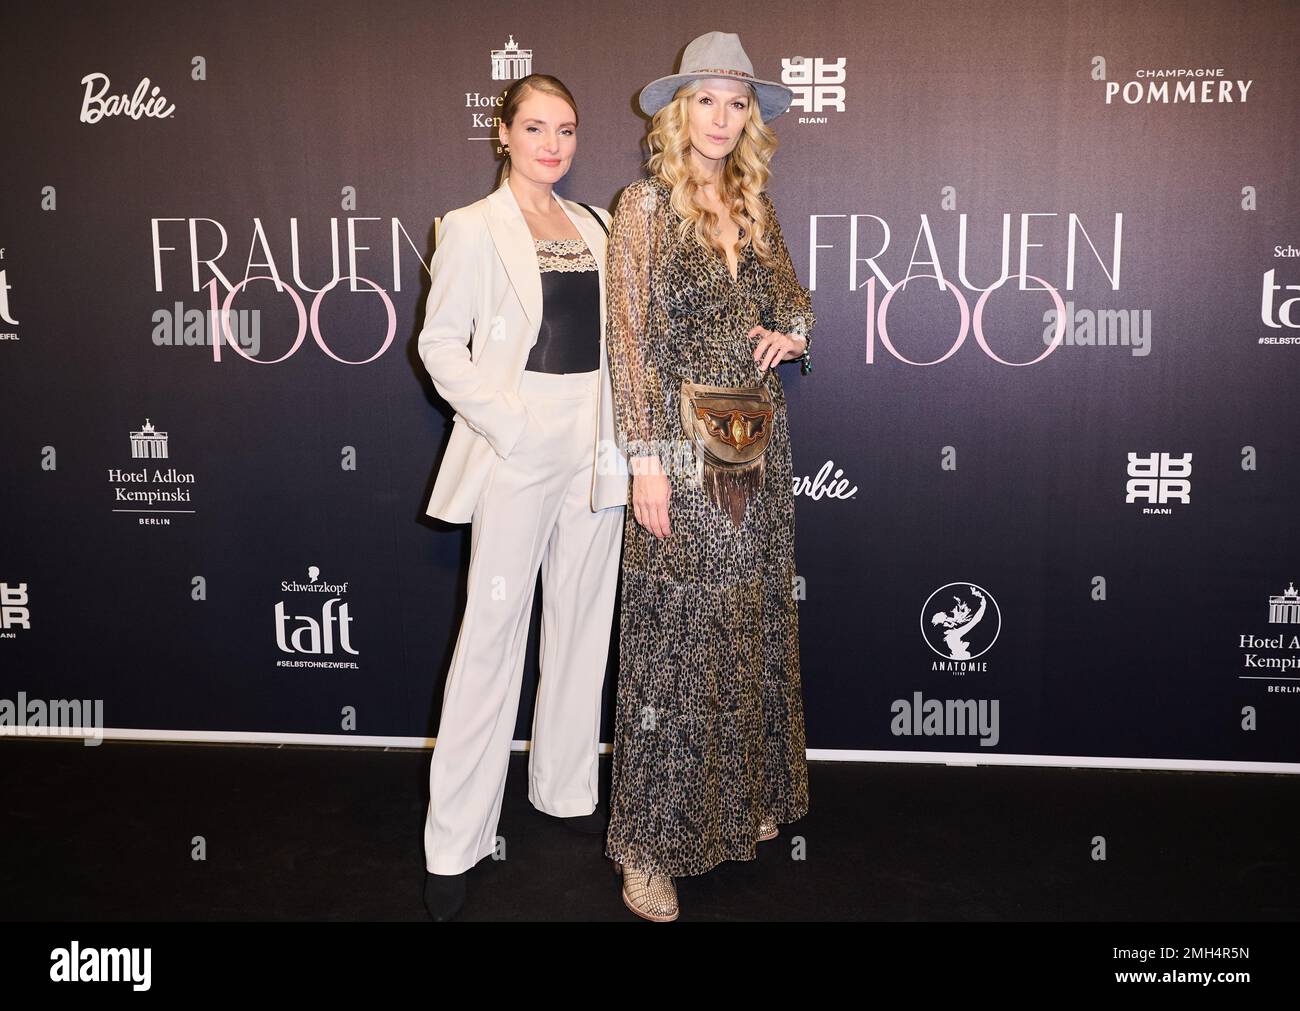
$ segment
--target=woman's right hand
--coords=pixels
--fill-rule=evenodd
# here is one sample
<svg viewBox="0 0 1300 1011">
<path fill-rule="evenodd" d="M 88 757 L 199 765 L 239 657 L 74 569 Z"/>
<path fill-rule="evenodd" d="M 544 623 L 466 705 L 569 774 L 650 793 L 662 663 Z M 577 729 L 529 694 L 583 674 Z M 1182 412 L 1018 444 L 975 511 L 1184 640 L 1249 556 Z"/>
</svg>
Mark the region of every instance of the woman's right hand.
<svg viewBox="0 0 1300 1011">
<path fill-rule="evenodd" d="M 661 462 L 657 456 L 633 457 L 630 463 L 633 476 L 633 490 L 632 494 L 634 515 L 637 522 L 661 540 L 671 535 L 669 518 L 670 482 L 662 470 Z"/>
</svg>

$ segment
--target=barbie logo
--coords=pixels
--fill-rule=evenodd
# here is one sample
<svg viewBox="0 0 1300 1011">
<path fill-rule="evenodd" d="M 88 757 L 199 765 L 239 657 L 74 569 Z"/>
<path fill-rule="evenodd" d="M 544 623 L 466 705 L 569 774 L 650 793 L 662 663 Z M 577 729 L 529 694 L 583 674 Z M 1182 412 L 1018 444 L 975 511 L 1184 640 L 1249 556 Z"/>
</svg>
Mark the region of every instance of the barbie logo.
<svg viewBox="0 0 1300 1011">
<path fill-rule="evenodd" d="M 160 92 L 160 88 L 156 86 L 150 87 L 149 77 L 143 77 L 131 95 L 107 95 L 111 83 L 107 74 L 93 72 L 80 79 L 85 89 L 79 121 L 86 123 L 95 123 L 108 116 L 124 115 L 137 120 L 145 117 L 164 118 L 171 116 L 175 108 Z"/>
<path fill-rule="evenodd" d="M 850 486 L 849 480 L 843 477 L 843 470 L 834 466 L 833 461 L 828 460 L 813 477 L 805 475 L 795 477 L 793 481 L 793 495 L 816 499 L 848 499 L 854 497 L 858 489 L 856 485 Z"/>
</svg>

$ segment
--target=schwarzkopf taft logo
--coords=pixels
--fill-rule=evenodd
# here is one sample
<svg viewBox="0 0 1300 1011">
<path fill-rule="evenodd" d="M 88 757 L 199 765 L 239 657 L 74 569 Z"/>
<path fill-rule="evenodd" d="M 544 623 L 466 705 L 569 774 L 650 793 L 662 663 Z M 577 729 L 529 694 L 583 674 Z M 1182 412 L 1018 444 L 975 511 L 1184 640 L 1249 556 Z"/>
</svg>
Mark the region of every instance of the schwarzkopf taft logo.
<svg viewBox="0 0 1300 1011">
<path fill-rule="evenodd" d="M 1279 283 L 1275 280 L 1277 268 L 1271 268 L 1263 275 L 1260 316 L 1263 323 L 1271 329 L 1300 330 L 1300 313 L 1296 312 L 1300 304 L 1300 297 L 1293 296 L 1277 302 L 1281 293 L 1290 292 L 1300 293 L 1300 284 Z M 1289 244 L 1274 246 L 1275 258 L 1291 258 L 1300 257 L 1300 249 Z M 1259 337 L 1259 343 L 1297 343 L 1296 339 L 1289 335 Z M 4 295 L 0 289 L 0 299 Z M 0 280 L 4 274 L 0 272 Z"/>
<path fill-rule="evenodd" d="M 352 618 L 348 604 L 344 599 L 348 591 L 348 582 L 334 583 L 321 579 L 320 567 L 311 564 L 307 568 L 307 583 L 296 580 L 281 580 L 280 593 L 288 595 L 317 595 L 296 598 L 300 603 L 287 603 L 284 598 L 274 604 L 275 643 L 280 652 L 301 657 L 295 660 L 277 660 L 277 667 L 359 668 L 355 661 L 326 659 L 344 654 L 355 656 L 360 652 L 351 645 Z M 305 612 L 292 614 L 290 608 Z"/>
<path fill-rule="evenodd" d="M 7 269 L 0 269 L 0 321 L 15 328 L 20 324 L 11 314 L 9 302 L 9 293 L 12 288 L 7 279 Z M 0 340 L 18 340 L 18 334 L 14 332 L 0 332 Z M 0 246 L 0 267 L 5 259 L 5 248 Z"/>
<path fill-rule="evenodd" d="M 1000 631 L 1000 609 L 992 595 L 982 587 L 967 583 L 950 583 L 934 591 L 926 601 L 921 613 L 922 634 L 930 648 L 944 660 L 932 663 L 932 669 L 958 673 L 987 670 L 987 663 L 970 663 L 991 649 Z"/>
</svg>

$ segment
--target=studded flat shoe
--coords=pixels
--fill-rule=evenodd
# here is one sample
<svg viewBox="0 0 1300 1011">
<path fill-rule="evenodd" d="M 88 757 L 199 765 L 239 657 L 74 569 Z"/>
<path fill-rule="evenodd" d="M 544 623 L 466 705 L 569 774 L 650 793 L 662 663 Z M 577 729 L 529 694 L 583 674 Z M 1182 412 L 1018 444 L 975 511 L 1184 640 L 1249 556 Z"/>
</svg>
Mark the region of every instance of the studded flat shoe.
<svg viewBox="0 0 1300 1011">
<path fill-rule="evenodd" d="M 615 862 L 614 871 L 623 877 L 622 898 L 628 909 L 642 918 L 656 922 L 670 922 L 677 919 L 679 911 L 676 889 L 671 876 L 651 873 L 634 868 L 626 868 Z"/>
</svg>

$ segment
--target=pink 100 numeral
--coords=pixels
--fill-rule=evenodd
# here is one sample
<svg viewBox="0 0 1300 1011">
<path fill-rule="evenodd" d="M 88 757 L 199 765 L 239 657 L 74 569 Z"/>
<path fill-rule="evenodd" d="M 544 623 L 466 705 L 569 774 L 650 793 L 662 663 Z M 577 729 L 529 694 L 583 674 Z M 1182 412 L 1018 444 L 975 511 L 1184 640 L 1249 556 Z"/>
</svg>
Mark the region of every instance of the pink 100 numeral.
<svg viewBox="0 0 1300 1011">
<path fill-rule="evenodd" d="M 316 293 L 308 315 L 301 298 L 292 287 L 283 284 L 297 307 L 299 324 L 297 336 L 289 350 L 278 359 L 265 360 L 252 357 L 241 348 L 230 331 L 227 317 L 235 296 L 249 281 L 258 280 L 275 281 L 271 276 L 260 275 L 246 278 L 230 290 L 219 309 L 217 291 L 217 281 L 215 277 L 208 283 L 211 311 L 215 320 L 220 319 L 220 333 L 213 338 L 214 361 L 221 362 L 221 345 L 229 341 L 232 348 L 248 361 L 260 364 L 275 364 L 284 361 L 293 355 L 303 343 L 309 322 L 314 339 L 323 352 L 342 364 L 359 365 L 374 361 L 384 353 L 393 341 L 396 329 L 396 313 L 387 292 L 376 283 L 363 277 L 356 277 L 351 279 L 370 285 L 381 297 L 387 313 L 387 332 L 382 345 L 371 357 L 360 361 L 343 360 L 326 345 L 319 326 L 319 308 L 323 296 L 342 280 L 350 278 L 336 277 Z"/>
<path fill-rule="evenodd" d="M 962 345 L 971 327 L 972 315 L 962 292 L 949 281 L 932 274 L 911 275 L 887 293 L 876 308 L 876 278 L 872 277 L 867 284 L 867 313 L 866 364 L 874 364 L 875 335 L 878 320 L 880 341 L 896 359 L 910 365 L 924 366 L 937 364 L 952 356 Z M 977 341 L 987 355 L 1001 364 L 1013 366 L 1031 365 L 1041 361 L 1055 350 L 1063 341 L 1066 325 L 1064 304 L 1058 292 L 1044 280 L 1033 275 L 1019 274 L 1005 276 L 996 284 L 983 291 L 976 303 L 973 316 L 974 332 Z M 982 311 L 990 293 L 1012 278 L 1021 278 L 1038 281 L 1051 295 L 1056 307 L 1057 327 L 1052 340 L 1038 357 L 1028 362 L 1009 362 L 997 355 L 987 344 L 982 327 Z M 943 285 L 955 295 L 961 314 L 960 330 L 953 345 L 945 354 L 931 362 L 913 362 L 899 353 L 889 338 L 886 321 L 888 307 L 895 293 L 908 281 L 919 278 L 941 280 Z"/>
</svg>

